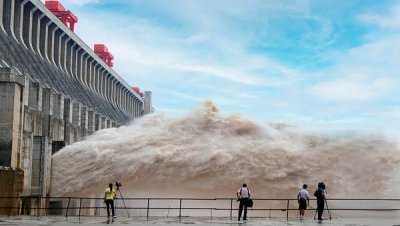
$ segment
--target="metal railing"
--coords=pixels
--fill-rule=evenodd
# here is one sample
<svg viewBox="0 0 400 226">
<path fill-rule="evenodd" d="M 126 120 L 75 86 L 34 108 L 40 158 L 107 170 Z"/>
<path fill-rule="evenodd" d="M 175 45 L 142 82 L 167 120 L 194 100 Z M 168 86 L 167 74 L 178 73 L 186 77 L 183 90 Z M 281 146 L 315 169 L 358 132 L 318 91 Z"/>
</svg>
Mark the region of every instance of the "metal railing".
<svg viewBox="0 0 400 226">
<path fill-rule="evenodd" d="M 170 216 L 170 211 L 175 211 L 171 215 L 178 218 L 199 216 L 204 217 L 228 217 L 232 220 L 234 213 L 237 213 L 238 204 L 236 202 L 236 198 L 126 198 L 115 200 L 116 210 L 119 215 L 146 217 L 147 221 L 151 217 Z M 72 216 L 104 216 L 106 207 L 103 203 L 103 198 L 69 197 L 0 197 L 0 215 L 34 215 L 38 216 L 49 215 L 59 215 L 67 217 Z M 400 199 L 348 199 L 332 198 L 327 200 L 330 212 L 334 211 L 338 216 L 340 211 L 356 211 L 361 212 L 370 211 L 390 213 L 396 211 L 400 211 Z M 298 212 L 297 203 L 297 199 L 274 199 L 254 198 L 254 207 L 249 209 L 252 211 L 251 216 L 261 218 L 291 218 Z M 309 215 L 314 214 L 316 209 L 311 206 L 308 210 Z M 314 199 L 310 199 L 310 203 L 315 203 Z"/>
</svg>

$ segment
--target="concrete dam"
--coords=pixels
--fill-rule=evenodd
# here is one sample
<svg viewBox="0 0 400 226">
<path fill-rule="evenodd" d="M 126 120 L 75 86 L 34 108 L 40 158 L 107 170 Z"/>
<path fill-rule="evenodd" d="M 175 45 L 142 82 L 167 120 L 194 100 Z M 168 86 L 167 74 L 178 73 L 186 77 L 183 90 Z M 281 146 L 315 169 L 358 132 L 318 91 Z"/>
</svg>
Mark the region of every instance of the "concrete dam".
<svg viewBox="0 0 400 226">
<path fill-rule="evenodd" d="M 73 31 L 77 18 L 56 1 L 48 1 L 44 3 L 38 0 L 0 0 L 0 138 L 1 196 L 48 196 L 50 189 L 51 156 L 63 147 L 79 141 L 98 130 L 119 126 L 153 111 L 151 104 L 151 92 L 134 89 L 112 69 L 112 56 L 104 45 L 96 45 L 95 51 L 82 41 Z"/>
</svg>

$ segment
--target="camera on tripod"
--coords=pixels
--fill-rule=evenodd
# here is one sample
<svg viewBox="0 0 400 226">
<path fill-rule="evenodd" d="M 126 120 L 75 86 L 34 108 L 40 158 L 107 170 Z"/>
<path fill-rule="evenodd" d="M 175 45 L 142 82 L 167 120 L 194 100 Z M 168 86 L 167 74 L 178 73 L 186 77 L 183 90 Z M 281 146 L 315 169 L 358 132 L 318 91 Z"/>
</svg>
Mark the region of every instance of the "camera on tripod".
<svg viewBox="0 0 400 226">
<path fill-rule="evenodd" d="M 120 182 L 115 181 L 115 185 L 117 188 L 118 191 L 119 189 L 122 185 L 122 183 Z"/>
</svg>

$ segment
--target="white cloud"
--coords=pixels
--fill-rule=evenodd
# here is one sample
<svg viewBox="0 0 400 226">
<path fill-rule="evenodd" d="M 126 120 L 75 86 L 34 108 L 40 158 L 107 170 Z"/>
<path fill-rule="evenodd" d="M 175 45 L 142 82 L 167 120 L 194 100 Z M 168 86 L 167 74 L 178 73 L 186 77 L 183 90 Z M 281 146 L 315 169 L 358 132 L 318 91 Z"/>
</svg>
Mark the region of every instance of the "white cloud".
<svg viewBox="0 0 400 226">
<path fill-rule="evenodd" d="M 332 67 L 319 72 L 320 76 L 327 78 L 309 88 L 309 92 L 312 94 L 324 99 L 328 99 L 338 101 L 365 101 L 372 100 L 379 97 L 383 97 L 393 95 L 396 89 L 400 84 L 400 66 L 399 62 L 400 56 L 400 35 L 394 34 L 389 36 L 381 37 L 376 40 L 372 40 L 358 47 L 351 49 L 341 56 L 337 64 Z"/>
<path fill-rule="evenodd" d="M 381 27 L 381 28 L 392 29 L 400 30 L 400 4 L 395 4 L 386 12 L 379 13 L 375 12 L 370 12 L 362 14 L 358 17 L 362 22 L 369 24 L 375 25 Z"/>
<path fill-rule="evenodd" d="M 119 16 L 113 16 L 101 15 L 111 19 L 104 21 L 98 21 L 99 15 L 81 15 L 80 24 L 77 31 L 84 40 L 90 43 L 105 42 L 116 58 L 115 65 L 125 73 L 137 76 L 146 76 L 150 73 L 161 75 L 167 80 L 166 74 L 185 74 L 189 77 L 192 72 L 199 76 L 209 76 L 247 85 L 262 86 L 282 86 L 295 81 L 297 75 L 296 71 L 265 56 L 253 54 L 244 50 L 244 43 L 239 44 L 234 40 L 224 37 L 210 40 L 209 37 L 196 33 L 188 36 L 176 34 L 172 31 L 162 27 L 158 27 L 146 20 Z M 222 46 L 215 50 L 211 46 L 216 39 L 217 44 Z M 209 50 L 208 52 L 200 47 L 205 44 Z M 116 28 L 114 24 L 120 25 Z"/>
<path fill-rule="evenodd" d="M 387 91 L 393 88 L 395 83 L 389 79 L 378 79 L 370 81 L 361 77 L 345 77 L 323 82 L 313 86 L 310 90 L 312 94 L 322 98 L 329 99 L 337 101 L 365 101 L 385 95 Z"/>
</svg>

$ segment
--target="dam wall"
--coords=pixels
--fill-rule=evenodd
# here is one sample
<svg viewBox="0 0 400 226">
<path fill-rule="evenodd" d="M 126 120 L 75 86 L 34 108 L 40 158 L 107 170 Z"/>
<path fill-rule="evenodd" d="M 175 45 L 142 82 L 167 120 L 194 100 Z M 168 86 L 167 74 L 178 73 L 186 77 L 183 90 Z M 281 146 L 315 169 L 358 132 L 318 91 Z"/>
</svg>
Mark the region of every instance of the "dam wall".
<svg viewBox="0 0 400 226">
<path fill-rule="evenodd" d="M 0 166 L 23 170 L 23 188 L 20 195 L 27 196 L 48 196 L 50 191 L 51 161 L 51 156 L 63 147 L 78 142 L 97 131 L 102 129 L 121 126 L 130 121 L 154 110 L 151 105 L 151 91 L 146 91 L 143 97 L 136 92 L 108 65 L 72 31 L 39 0 L 0 0 Z M 0 196 L 8 195 L 1 192 Z"/>
</svg>

